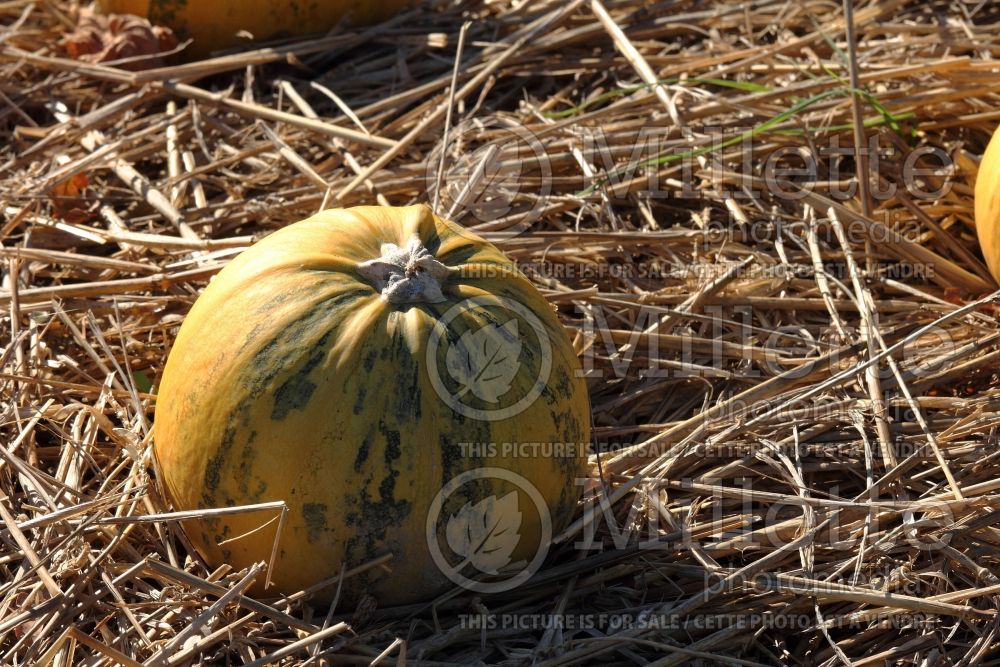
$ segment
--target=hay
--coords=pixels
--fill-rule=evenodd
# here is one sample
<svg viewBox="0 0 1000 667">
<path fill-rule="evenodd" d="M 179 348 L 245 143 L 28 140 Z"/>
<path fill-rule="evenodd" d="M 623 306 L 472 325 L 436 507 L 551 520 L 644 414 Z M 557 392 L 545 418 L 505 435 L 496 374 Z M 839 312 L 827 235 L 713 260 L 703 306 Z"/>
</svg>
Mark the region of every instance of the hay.
<svg viewBox="0 0 1000 667">
<path fill-rule="evenodd" d="M 183 65 L 138 71 L 70 60 L 57 44 L 73 25 L 73 8 L 49 1 L 0 2 L 0 255 L 2 259 L 0 510 L 0 664 L 404 664 L 740 664 L 997 664 L 1000 545 L 998 343 L 994 285 L 978 253 L 971 210 L 976 163 L 1000 114 L 1000 11 L 990 2 L 866 1 L 853 9 L 858 49 L 847 44 L 842 7 L 829 1 L 703 5 L 691 2 L 439 2 L 376 27 Z M 151 477 L 152 390 L 180 320 L 208 279 L 251 241 L 321 208 L 373 202 L 432 202 L 502 246 L 556 305 L 590 371 L 595 444 L 593 493 L 533 580 L 512 591 L 483 596 L 457 590 L 431 605 L 400 608 L 312 608 L 307 592 L 276 601 L 240 595 L 260 570 L 208 572 L 189 552 Z M 855 141 L 866 138 L 881 152 L 854 163 Z M 392 565 L 388 556 L 343 574 Z M 858 195 L 856 173 L 872 176 Z"/>
</svg>

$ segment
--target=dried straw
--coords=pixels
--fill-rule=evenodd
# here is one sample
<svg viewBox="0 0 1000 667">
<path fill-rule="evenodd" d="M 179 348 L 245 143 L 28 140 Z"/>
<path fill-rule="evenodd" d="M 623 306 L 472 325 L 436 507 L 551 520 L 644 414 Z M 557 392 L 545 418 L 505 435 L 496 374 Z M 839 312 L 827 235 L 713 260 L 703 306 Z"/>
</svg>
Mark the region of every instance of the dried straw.
<svg viewBox="0 0 1000 667">
<path fill-rule="evenodd" d="M 70 60 L 57 44 L 73 23 L 72 8 L 51 0 L 0 2 L 0 307 L 0 540 L 0 664 L 532 664 L 945 665 L 1000 664 L 1000 533 L 998 327 L 994 284 L 976 248 L 972 203 L 977 161 L 1000 115 L 1000 9 L 994 2 L 855 2 L 851 44 L 842 6 L 832 2 L 699 3 L 622 0 L 433 3 L 376 27 L 141 72 Z M 257 238 L 327 206 L 429 202 L 502 245 L 558 309 L 590 373 L 595 452 L 590 496 L 530 583 L 488 596 L 456 590 L 429 605 L 384 609 L 314 608 L 311 589 L 276 600 L 241 595 L 266 569 L 208 571 L 191 553 L 174 514 L 157 492 L 150 451 L 155 385 L 181 318 L 211 276 Z M 392 564 L 389 555 L 341 572 L 325 586 Z M 855 149 L 865 141 L 881 151 L 856 160 Z"/>
</svg>

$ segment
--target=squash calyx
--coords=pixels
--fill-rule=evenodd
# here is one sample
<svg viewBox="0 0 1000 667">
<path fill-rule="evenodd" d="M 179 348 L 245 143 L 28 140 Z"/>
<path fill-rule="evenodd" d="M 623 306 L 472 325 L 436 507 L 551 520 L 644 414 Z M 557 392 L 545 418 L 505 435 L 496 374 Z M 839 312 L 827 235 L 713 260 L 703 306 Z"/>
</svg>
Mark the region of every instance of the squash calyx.
<svg viewBox="0 0 1000 667">
<path fill-rule="evenodd" d="M 357 264 L 358 273 L 373 284 L 384 300 L 392 304 L 406 304 L 422 302 L 433 303 L 445 301 L 441 286 L 452 270 L 440 262 L 429 252 L 416 235 L 403 248 L 391 243 L 381 244 L 381 257 Z"/>
</svg>

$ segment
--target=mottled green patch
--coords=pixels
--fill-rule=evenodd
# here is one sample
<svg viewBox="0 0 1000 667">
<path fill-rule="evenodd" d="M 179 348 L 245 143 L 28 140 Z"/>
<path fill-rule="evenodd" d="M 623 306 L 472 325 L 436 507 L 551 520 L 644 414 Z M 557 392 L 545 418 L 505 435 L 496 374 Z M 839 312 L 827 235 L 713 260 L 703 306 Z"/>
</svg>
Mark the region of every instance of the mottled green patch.
<svg viewBox="0 0 1000 667">
<path fill-rule="evenodd" d="M 244 348 L 248 347 L 254 344 L 263 332 L 269 329 L 270 322 L 269 318 L 263 318 L 257 321 L 244 335 L 242 346 Z"/>
<path fill-rule="evenodd" d="M 399 356 L 397 379 L 398 392 L 394 397 L 395 408 L 393 412 L 399 423 L 416 423 L 420 421 L 422 415 L 420 383 L 420 368 L 407 351 Z"/>
<path fill-rule="evenodd" d="M 469 470 L 490 465 L 489 453 L 491 444 L 499 445 L 494 434 L 491 423 L 476 419 L 466 417 L 457 412 L 448 415 L 452 422 L 451 428 L 439 435 L 439 451 L 442 474 L 440 483 L 442 487 L 459 475 Z M 461 490 L 480 499 L 489 495 L 488 490 L 492 482 L 488 479 L 470 480 Z M 466 501 L 462 493 L 455 493 L 447 498 L 442 509 L 443 516 L 457 512 Z"/>
<path fill-rule="evenodd" d="M 378 353 L 374 347 L 366 353 L 362 362 L 364 370 L 370 374 L 373 370 Z"/>
<path fill-rule="evenodd" d="M 311 543 L 316 543 L 321 539 L 323 532 L 327 530 L 327 516 L 326 518 L 327 505 L 320 503 L 305 503 L 302 507 L 301 513 L 306 526 L 307 536 L 307 540 Z"/>
<path fill-rule="evenodd" d="M 409 348 L 400 320 L 390 321 L 389 332 L 390 336 L 388 344 L 380 346 L 379 358 L 384 362 L 382 369 L 386 370 L 386 364 L 390 366 L 392 390 L 387 394 L 386 411 L 393 415 L 399 424 L 412 423 L 421 420 L 422 404 L 420 381 L 421 373 L 427 373 Z M 375 357 L 374 351 L 370 357 L 374 363 Z"/>
<path fill-rule="evenodd" d="M 443 476 L 442 485 L 446 483 L 460 471 L 465 466 L 466 460 L 466 450 L 473 451 L 478 450 L 465 446 L 466 443 L 458 442 L 448 434 L 439 434 L 439 445 Z"/>
<path fill-rule="evenodd" d="M 270 340 L 254 353 L 242 378 L 248 389 L 250 399 L 257 399 L 270 389 L 275 378 L 298 364 L 303 357 L 312 360 L 338 331 L 342 318 L 333 316 L 341 306 L 365 294 L 363 289 L 349 291 L 313 305 L 293 321 L 288 322 L 280 337 Z M 324 332 L 317 342 L 309 344 L 320 330 Z"/>
<path fill-rule="evenodd" d="M 306 285 L 296 289 L 284 289 L 278 292 L 271 292 L 266 300 L 262 300 L 256 307 L 248 319 L 256 323 L 247 331 L 244 339 L 244 345 L 250 345 L 263 333 L 272 329 L 275 314 L 280 307 L 295 300 L 307 299 L 312 296 L 315 290 L 314 285 Z"/>
<path fill-rule="evenodd" d="M 437 256 L 442 240 L 435 227 L 423 241 L 423 244 L 431 255 Z"/>
<path fill-rule="evenodd" d="M 318 385 L 310 379 L 311 373 L 327 358 L 329 345 L 339 327 L 332 327 L 310 347 L 308 359 L 295 373 L 275 390 L 271 418 L 278 421 L 284 420 L 292 410 L 303 410 L 308 404 Z M 319 322 L 315 326 L 323 326 Z"/>
<path fill-rule="evenodd" d="M 385 439 L 386 443 L 384 454 L 385 463 L 390 465 L 401 456 L 401 445 L 400 432 L 397 430 L 389 429 L 384 421 L 380 420 L 379 425 L 379 430 Z"/>
<path fill-rule="evenodd" d="M 346 555 L 350 562 L 366 560 L 373 556 L 377 548 L 384 548 L 387 534 L 392 527 L 401 525 L 411 511 L 411 502 L 404 500 L 396 500 L 395 493 L 399 472 L 393 465 L 402 455 L 401 440 L 399 431 L 388 427 L 386 423 L 380 420 L 378 428 L 385 441 L 384 458 L 386 474 L 378 484 L 378 500 L 372 498 L 368 488 L 374 480 L 374 476 L 369 476 L 358 494 L 347 498 L 348 511 L 345 517 L 345 524 L 352 528 L 353 535 L 345 543 Z"/>
<path fill-rule="evenodd" d="M 353 534 L 345 543 L 345 554 L 348 562 L 354 564 L 369 560 L 376 555 L 377 550 L 386 548 L 387 535 L 390 529 L 403 523 L 411 512 L 412 507 L 409 501 L 395 499 L 394 494 L 398 471 L 391 471 L 379 484 L 379 500 L 372 498 L 366 486 L 373 478 L 366 479 L 366 485 L 356 496 L 348 497 L 349 510 L 346 515 L 345 522 L 352 530 Z"/>
<path fill-rule="evenodd" d="M 360 473 L 365 462 L 369 455 L 374 436 L 373 432 L 369 432 L 362 441 L 357 450 L 354 461 L 353 466 L 354 471 Z"/>
<path fill-rule="evenodd" d="M 214 451 L 214 455 L 208 459 L 203 479 L 202 500 L 205 507 L 215 507 L 219 505 L 220 495 L 220 487 L 225 487 L 224 482 L 229 482 L 234 474 L 233 470 L 228 468 L 233 464 L 228 460 L 239 434 L 247 430 L 249 420 L 250 404 L 244 400 L 235 410 L 231 411 L 219 445 Z M 228 504 L 235 504 L 232 498 L 223 490 L 220 497 Z"/>
<path fill-rule="evenodd" d="M 251 399 L 259 398 L 264 392 L 271 381 L 278 371 L 273 359 L 279 347 L 279 342 L 271 339 L 254 354 L 244 374 L 245 382 Z"/>
<path fill-rule="evenodd" d="M 549 381 L 544 387 L 541 395 L 549 406 L 554 406 L 567 400 L 573 395 L 573 387 L 571 379 L 565 368 L 560 365 L 558 365 L 553 368 L 554 377 L 550 376 Z"/>
<path fill-rule="evenodd" d="M 278 421 L 284 420 L 292 410 L 303 410 L 308 404 L 317 387 L 317 385 L 309 379 L 309 374 L 322 359 L 324 355 L 316 355 L 308 360 L 306 364 L 290 378 L 280 385 L 274 393 L 271 419 Z"/>
<path fill-rule="evenodd" d="M 367 388 L 364 384 L 357 386 L 357 394 L 355 402 L 352 408 L 353 414 L 360 415 L 365 409 L 365 400 L 367 393 Z"/>
<path fill-rule="evenodd" d="M 258 435 L 256 430 L 252 430 L 246 440 L 241 450 L 239 464 L 239 488 L 242 493 L 249 495 L 249 483 L 251 476 L 255 457 L 258 449 L 254 446 Z"/>
<path fill-rule="evenodd" d="M 385 477 L 379 487 L 380 496 L 384 498 L 392 498 L 395 488 L 396 481 L 399 475 L 399 471 L 390 471 L 389 475 Z"/>
<path fill-rule="evenodd" d="M 206 464 L 204 476 L 204 486 L 202 494 L 203 504 L 207 507 L 214 507 L 216 503 L 216 495 L 222 480 L 223 467 L 234 442 L 237 430 L 231 419 L 230 423 L 226 428 L 219 446 L 216 450 L 215 455 L 209 458 Z"/>
<path fill-rule="evenodd" d="M 435 417 L 439 420 L 447 419 L 447 427 L 440 437 L 442 461 L 446 474 L 457 474 L 475 462 L 485 460 L 478 455 L 486 449 L 466 446 L 494 441 L 492 423 L 464 415 L 442 403 L 440 413 Z M 454 463 L 454 469 L 450 468 Z"/>
</svg>

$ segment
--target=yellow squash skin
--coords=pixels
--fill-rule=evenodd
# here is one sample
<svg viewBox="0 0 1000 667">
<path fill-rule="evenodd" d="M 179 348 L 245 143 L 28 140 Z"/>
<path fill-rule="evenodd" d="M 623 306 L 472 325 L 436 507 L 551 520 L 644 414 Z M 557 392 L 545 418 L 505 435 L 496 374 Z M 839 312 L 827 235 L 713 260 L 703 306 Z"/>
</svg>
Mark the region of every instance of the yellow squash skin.
<svg viewBox="0 0 1000 667">
<path fill-rule="evenodd" d="M 350 581 L 346 594 L 372 593 L 382 605 L 422 601 L 453 586 L 434 563 L 425 534 L 430 503 L 445 483 L 467 470 L 491 466 L 511 470 L 527 479 L 546 500 L 555 533 L 568 524 L 578 499 L 590 429 L 589 401 L 575 352 L 553 309 L 507 257 L 487 242 L 432 214 L 426 206 L 331 209 L 275 232 L 239 255 L 212 280 L 183 322 L 162 375 L 156 402 L 154 452 L 167 496 L 178 511 L 283 500 L 289 508 L 272 577 L 280 593 L 294 592 L 390 551 L 391 573 L 379 567 Z M 510 309 L 491 309 L 500 298 L 515 301 L 537 315 L 551 346 L 551 370 L 540 396 L 518 415 L 492 422 L 461 415 L 443 399 L 430 378 L 427 351 L 432 330 L 453 305 L 471 297 L 483 297 L 486 307 L 465 312 L 447 322 L 447 341 L 481 328 L 490 318 L 511 319 Z M 384 242 L 402 246 L 415 235 L 451 271 L 442 287 L 445 302 L 392 305 L 356 270 L 357 264 L 380 256 Z M 274 510 L 186 521 L 185 532 L 210 566 L 225 562 L 239 568 L 270 559 L 276 529 Z M 512 381 L 510 395 L 523 397 L 540 378 L 537 350 L 523 334 L 522 364 Z M 573 455 L 509 457 L 500 443 L 568 442 L 576 445 Z M 476 498 L 457 493 L 446 500 L 442 513 L 446 518 L 486 495 L 502 496 L 512 490 L 499 480 L 480 480 Z M 513 561 L 530 560 L 540 540 L 540 527 L 525 510 Z M 439 368 L 446 366 L 446 345 L 434 347 Z M 518 490 L 519 507 L 532 508 L 530 497 Z M 462 443 L 496 443 L 497 449 L 470 448 Z M 522 333 L 531 326 L 517 315 Z M 318 596 L 328 600 L 332 586 Z"/>
<path fill-rule="evenodd" d="M 240 30 L 250 33 L 257 42 L 276 37 L 309 34 L 327 31 L 345 17 L 354 25 L 366 25 L 387 19 L 396 12 L 413 4 L 413 0 L 134 0 L 98 0 L 98 6 L 105 13 L 126 13 L 147 17 L 152 23 L 169 27 L 182 39 L 191 38 L 193 42 L 184 53 L 190 58 L 206 57 L 210 52 L 248 43 L 247 39 L 236 36 Z"/>
<path fill-rule="evenodd" d="M 1000 281 L 1000 127 L 993 135 L 981 160 L 975 187 L 975 217 L 977 233 L 983 254 L 990 272 L 996 280 Z"/>
</svg>

